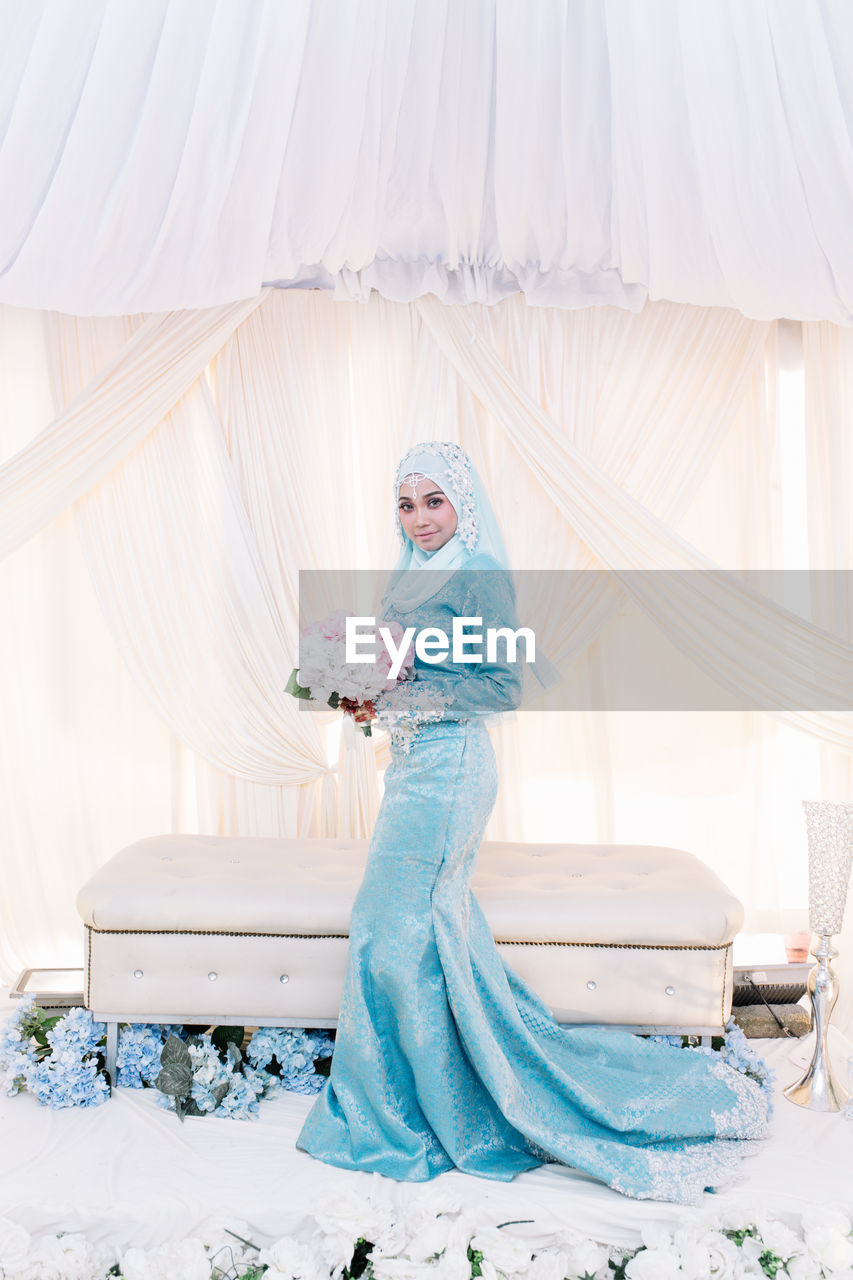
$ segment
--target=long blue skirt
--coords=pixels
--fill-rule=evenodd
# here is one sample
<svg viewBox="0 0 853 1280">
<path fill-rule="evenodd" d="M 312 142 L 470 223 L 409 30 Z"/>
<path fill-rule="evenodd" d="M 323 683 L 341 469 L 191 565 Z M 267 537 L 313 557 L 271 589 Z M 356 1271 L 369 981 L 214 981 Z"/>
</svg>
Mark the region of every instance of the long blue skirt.
<svg viewBox="0 0 853 1280">
<path fill-rule="evenodd" d="M 557 1026 L 546 1006 L 501 958 L 470 886 L 474 862 L 497 791 L 497 766 L 486 728 L 474 721 L 420 727 L 415 735 L 393 745 L 384 796 L 350 925 L 350 954 L 330 1079 L 306 1120 L 296 1145 L 321 1160 L 340 1167 L 374 1171 L 398 1180 L 425 1181 L 451 1168 L 502 1181 L 549 1160 L 577 1168 L 632 1197 L 696 1203 L 704 1191 L 729 1181 L 749 1143 L 766 1132 L 766 1102 L 757 1085 L 714 1057 L 644 1040 L 625 1031 Z"/>
</svg>

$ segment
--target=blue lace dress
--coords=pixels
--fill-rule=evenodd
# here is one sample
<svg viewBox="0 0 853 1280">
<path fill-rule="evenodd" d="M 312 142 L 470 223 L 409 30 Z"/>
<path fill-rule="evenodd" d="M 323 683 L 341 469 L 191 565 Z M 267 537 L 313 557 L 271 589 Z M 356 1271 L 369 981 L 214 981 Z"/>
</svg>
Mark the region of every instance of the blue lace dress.
<svg viewBox="0 0 853 1280">
<path fill-rule="evenodd" d="M 446 660 L 438 666 L 417 665 L 418 678 L 386 696 L 383 717 L 391 723 L 391 764 L 386 773 L 384 796 L 350 925 L 350 954 L 330 1079 L 307 1117 L 297 1146 L 333 1166 L 374 1171 L 398 1180 L 427 1180 L 451 1168 L 502 1181 L 549 1160 L 576 1167 L 629 1196 L 695 1204 L 705 1190 L 729 1181 L 747 1144 L 766 1130 L 766 1104 L 756 1084 L 716 1059 L 614 1030 L 558 1026 L 541 1000 L 502 960 L 469 885 L 478 848 L 497 794 L 497 765 L 483 717 L 513 708 L 521 697 L 518 666 L 497 662 L 462 665 Z M 506 574 L 459 572 L 413 612 L 394 614 L 403 626 L 438 626 L 450 635 L 453 617 L 481 616 L 484 627 L 514 624 L 511 588 Z"/>
</svg>

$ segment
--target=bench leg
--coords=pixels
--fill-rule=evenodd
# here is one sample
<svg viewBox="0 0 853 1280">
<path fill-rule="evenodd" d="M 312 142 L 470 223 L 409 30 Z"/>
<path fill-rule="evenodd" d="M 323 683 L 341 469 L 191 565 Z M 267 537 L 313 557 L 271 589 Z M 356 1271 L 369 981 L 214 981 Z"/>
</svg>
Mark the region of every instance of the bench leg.
<svg viewBox="0 0 853 1280">
<path fill-rule="evenodd" d="M 109 1076 L 110 1084 L 113 1089 L 117 1086 L 117 1071 L 116 1066 L 118 1035 L 118 1023 L 110 1020 L 107 1024 L 106 1045 L 106 1070 Z"/>
</svg>

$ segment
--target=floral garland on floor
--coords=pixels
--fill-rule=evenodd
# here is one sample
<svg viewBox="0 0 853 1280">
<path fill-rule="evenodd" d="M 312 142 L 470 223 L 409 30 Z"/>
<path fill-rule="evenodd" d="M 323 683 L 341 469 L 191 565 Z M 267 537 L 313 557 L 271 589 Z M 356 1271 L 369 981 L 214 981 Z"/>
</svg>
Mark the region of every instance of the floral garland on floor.
<svg viewBox="0 0 853 1280">
<path fill-rule="evenodd" d="M 282 1027 L 258 1028 L 245 1045 L 243 1027 L 195 1028 L 153 1025 L 122 1025 L 119 1030 L 116 1064 L 119 1087 L 158 1089 L 158 1103 L 183 1117 L 207 1115 L 244 1119 L 257 1117 L 260 1101 L 284 1089 L 308 1094 L 320 1091 L 328 1074 L 334 1043 L 330 1033 Z M 99 1105 L 111 1095 L 105 1067 L 106 1024 L 94 1021 L 90 1011 L 76 1007 L 64 1015 L 49 1017 L 28 997 L 0 1027 L 0 1091 L 10 1095 L 27 1090 L 50 1108 Z M 651 1036 L 696 1053 L 718 1054 L 729 1066 L 758 1082 L 772 1110 L 774 1074 L 750 1045 L 744 1033 L 730 1019 L 724 1036 L 713 1038 L 711 1046 L 695 1045 L 688 1036 Z"/>
<path fill-rule="evenodd" d="M 194 1028 L 152 1025 L 125 1025 L 119 1029 L 116 1064 L 119 1087 L 158 1089 L 158 1103 L 183 1117 L 207 1115 L 244 1119 L 257 1117 L 260 1100 L 284 1090 L 314 1094 L 322 1088 L 334 1047 L 329 1033 L 282 1027 L 257 1029 L 245 1045 L 243 1027 Z M 64 1015 L 49 1017 L 29 998 L 0 1027 L 0 1091 L 10 1096 L 26 1090 L 52 1109 L 101 1105 L 111 1094 L 106 1068 L 106 1024 L 94 1020 L 90 1011 L 76 1007 Z"/>
<path fill-rule="evenodd" d="M 853 1273 L 853 1227 L 849 1213 L 837 1208 L 812 1207 L 803 1214 L 799 1231 L 766 1214 L 732 1210 L 691 1218 L 670 1228 L 650 1227 L 643 1231 L 643 1244 L 637 1251 L 605 1245 L 563 1228 L 549 1230 L 533 1222 L 482 1225 L 455 1198 L 437 1189 L 405 1203 L 394 1188 L 380 1185 L 366 1199 L 346 1191 L 317 1208 L 304 1239 L 285 1237 L 264 1248 L 253 1244 L 246 1223 L 203 1226 L 191 1237 L 149 1249 L 91 1244 L 78 1233 L 36 1237 L 7 1219 L 0 1219 L 0 1280 L 325 1280 L 543 1280 L 738 1280 L 750 1276 L 777 1280 L 848 1280 Z"/>
</svg>

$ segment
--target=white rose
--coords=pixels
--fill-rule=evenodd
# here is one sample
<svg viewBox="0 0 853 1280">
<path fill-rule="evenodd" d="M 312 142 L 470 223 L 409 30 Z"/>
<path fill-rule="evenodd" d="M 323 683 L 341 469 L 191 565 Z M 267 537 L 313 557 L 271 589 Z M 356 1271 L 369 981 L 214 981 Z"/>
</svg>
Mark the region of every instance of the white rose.
<svg viewBox="0 0 853 1280">
<path fill-rule="evenodd" d="M 641 1237 L 646 1250 L 672 1251 L 674 1238 L 672 1229 L 658 1222 L 652 1221 L 643 1225 L 641 1229 Z M 680 1229 L 679 1238 L 682 1248 L 685 1237 L 694 1238 L 697 1228 L 693 1225 Z M 702 1233 L 701 1227 L 698 1233 Z"/>
<path fill-rule="evenodd" d="M 500 1272 L 507 1275 L 527 1270 L 531 1259 L 531 1250 L 527 1242 L 498 1228 L 487 1228 L 478 1232 L 471 1241 L 472 1250 L 482 1251 L 484 1257 Z"/>
<path fill-rule="evenodd" d="M 805 1242 L 811 1256 L 826 1269 L 834 1271 L 853 1266 L 853 1244 L 847 1234 L 843 1234 L 835 1228 L 827 1226 L 805 1231 Z"/>
<path fill-rule="evenodd" d="M 429 1220 L 459 1216 L 463 1207 L 458 1195 L 448 1187 L 442 1186 L 439 1180 L 439 1185 L 429 1183 L 427 1188 L 415 1195 L 406 1195 L 399 1209 L 418 1229 Z"/>
<path fill-rule="evenodd" d="M 372 1274 L 375 1280 L 428 1280 L 428 1277 L 435 1277 L 437 1273 L 434 1263 L 421 1261 L 417 1262 L 411 1259 L 401 1257 L 399 1258 L 377 1258 L 372 1263 Z"/>
<path fill-rule="evenodd" d="M 627 1265 L 625 1272 L 626 1280 L 679 1280 L 684 1273 L 680 1272 L 679 1259 L 677 1253 L 660 1250 L 653 1250 L 645 1249 L 636 1255 Z"/>
<path fill-rule="evenodd" d="M 271 1246 L 260 1251 L 259 1262 L 269 1268 L 265 1275 L 270 1280 L 276 1280 L 280 1275 L 288 1280 L 328 1280 L 329 1270 L 312 1245 L 302 1243 L 285 1236 Z"/>
<path fill-rule="evenodd" d="M 805 1249 L 804 1243 L 797 1233 L 777 1219 L 759 1217 L 756 1222 L 764 1247 L 783 1259 L 787 1259 L 801 1255 Z"/>
<path fill-rule="evenodd" d="M 322 1201 L 315 1208 L 313 1216 L 322 1232 L 351 1235 L 353 1240 L 362 1236 L 368 1239 L 372 1238 L 369 1229 L 376 1219 L 375 1209 L 367 1200 L 350 1191 L 343 1191 Z"/>
<path fill-rule="evenodd" d="M 471 1272 L 471 1264 L 468 1254 L 467 1237 L 470 1233 L 466 1232 L 466 1242 L 453 1241 L 441 1256 L 436 1265 L 440 1280 L 470 1280 Z"/>
<path fill-rule="evenodd" d="M 417 1261 L 428 1261 L 445 1252 L 458 1233 L 458 1228 L 453 1219 L 446 1215 L 429 1219 L 415 1231 L 406 1249 L 406 1255 Z"/>
<path fill-rule="evenodd" d="M 338 1275 L 352 1260 L 357 1237 L 353 1237 L 349 1232 L 330 1232 L 317 1234 L 312 1243 L 319 1255 L 333 1274 Z"/>
<path fill-rule="evenodd" d="M 593 1274 L 601 1267 L 607 1264 L 609 1260 L 609 1249 L 591 1240 L 581 1240 L 570 1246 L 567 1252 L 568 1275 L 573 1276 L 578 1275 Z"/>
<path fill-rule="evenodd" d="M 114 1260 L 113 1251 L 100 1246 L 94 1249 L 82 1234 L 67 1234 L 43 1238 L 39 1243 L 36 1256 L 45 1274 L 56 1274 L 64 1280 L 91 1280 L 93 1273 L 106 1271 Z"/>
<path fill-rule="evenodd" d="M 564 1280 L 570 1273 L 567 1254 L 559 1250 L 547 1250 L 536 1255 L 531 1263 L 527 1273 L 526 1280 Z"/>
<path fill-rule="evenodd" d="M 705 1232 L 684 1248 L 682 1254 L 682 1269 L 687 1275 L 707 1276 L 711 1280 L 725 1280 L 733 1275 L 739 1252 L 738 1247 L 721 1233 L 712 1230 Z"/>
<path fill-rule="evenodd" d="M 820 1264 L 808 1255 L 802 1255 L 789 1260 L 785 1267 L 791 1280 L 821 1280 L 823 1273 Z"/>
<path fill-rule="evenodd" d="M 13 1271 L 22 1267 L 31 1249 L 31 1238 L 28 1232 L 21 1226 L 6 1218 L 0 1218 L 0 1270 Z"/>
<path fill-rule="evenodd" d="M 813 1204 L 806 1207 L 802 1214 L 802 1228 L 804 1233 L 822 1228 L 832 1229 L 844 1236 L 849 1235 L 853 1229 L 850 1218 L 839 1206 L 825 1206 Z"/>
<path fill-rule="evenodd" d="M 212 1262 L 223 1270 L 253 1254 L 254 1250 L 242 1242 L 251 1239 L 252 1229 L 246 1221 L 235 1219 L 209 1219 L 195 1229 L 192 1234 L 203 1243 Z"/>
<path fill-rule="evenodd" d="M 124 1280 L 174 1280 L 178 1275 L 183 1280 L 209 1280 L 211 1268 L 204 1246 L 199 1239 L 191 1238 L 178 1242 L 171 1242 L 150 1250 L 130 1248 L 121 1257 L 121 1267 Z"/>
</svg>

